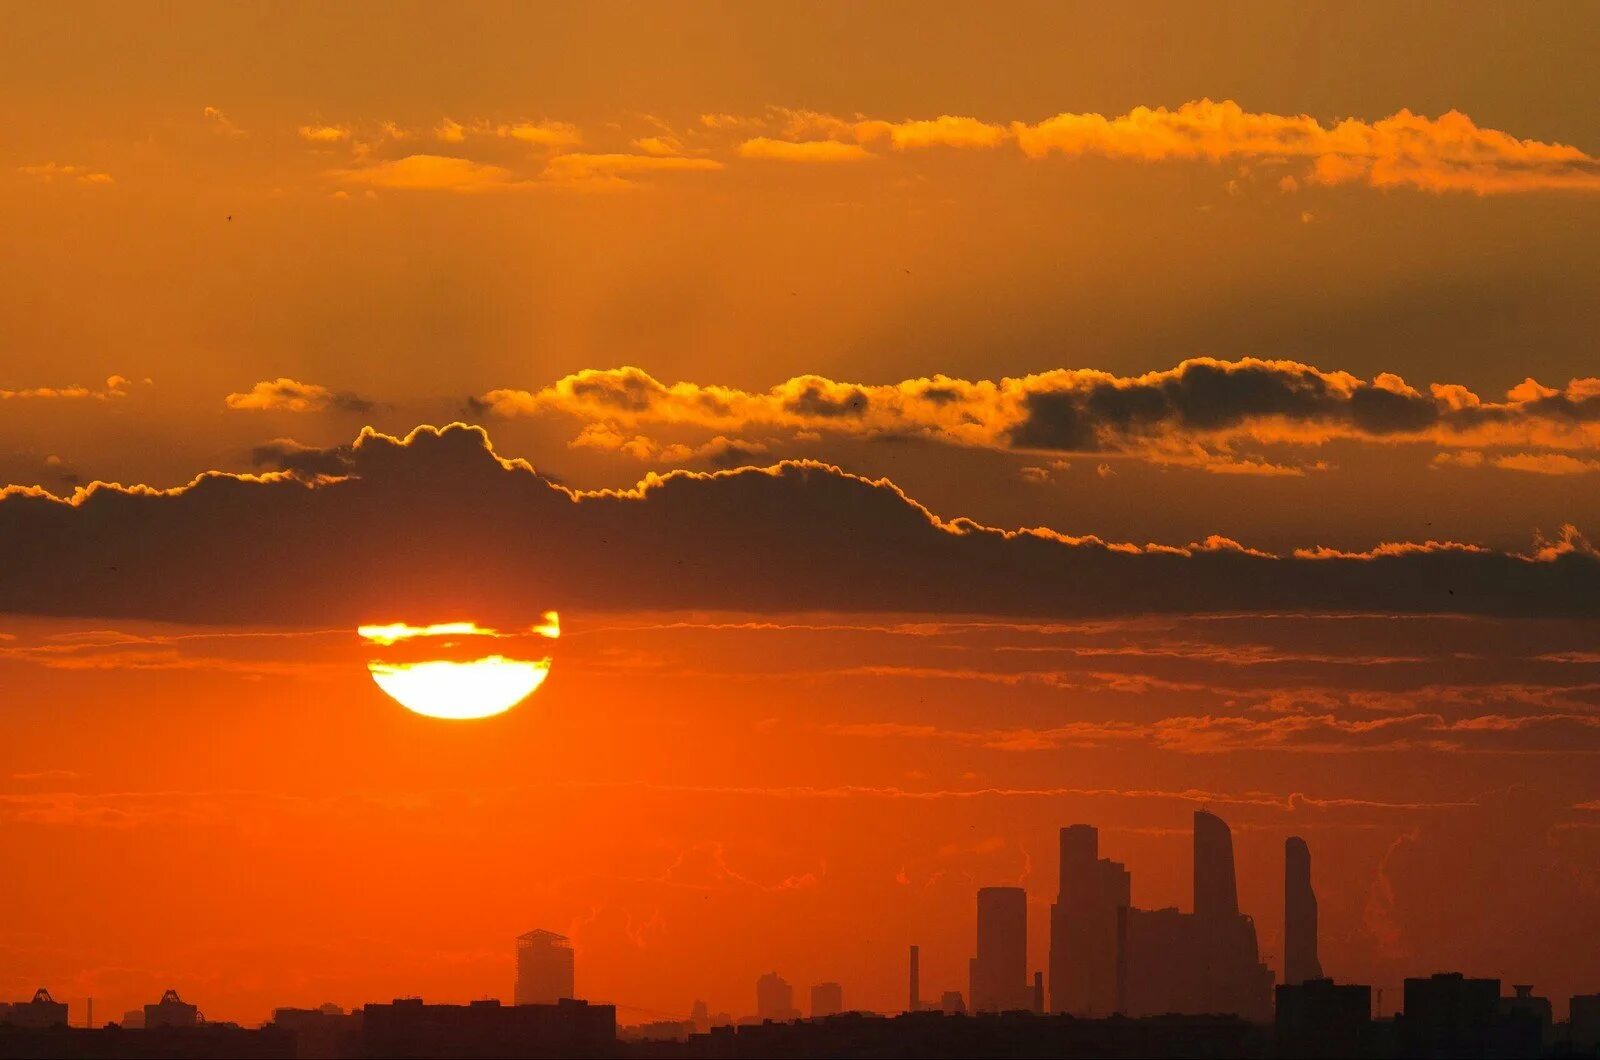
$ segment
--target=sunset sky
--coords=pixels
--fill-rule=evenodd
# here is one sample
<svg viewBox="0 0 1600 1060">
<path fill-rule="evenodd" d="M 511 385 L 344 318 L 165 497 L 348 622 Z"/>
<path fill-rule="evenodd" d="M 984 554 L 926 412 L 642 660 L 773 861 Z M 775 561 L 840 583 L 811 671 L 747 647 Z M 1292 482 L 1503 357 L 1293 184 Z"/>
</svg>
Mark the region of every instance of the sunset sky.
<svg viewBox="0 0 1600 1060">
<path fill-rule="evenodd" d="M 907 943 L 922 945 L 925 994 L 965 987 L 977 886 L 1028 887 L 1032 967 L 1044 968 L 1058 826 L 1087 821 L 1131 872 L 1137 905 L 1189 905 L 1189 813 L 1204 804 L 1234 825 L 1241 895 L 1274 967 L 1281 952 L 1283 838 L 1309 841 L 1328 973 L 1396 991 L 1402 977 L 1449 969 L 1531 983 L 1557 999 L 1599 988 L 1600 878 L 1600 458 L 1600 8 L 1555 2 L 1187 5 L 663 4 L 18 5 L 7 9 L 0 73 L 0 701 L 0 995 L 46 987 L 111 1019 L 173 987 L 214 1019 L 263 1020 L 275 1005 L 510 996 L 513 937 L 543 927 L 574 938 L 579 993 L 621 1006 L 621 1022 L 753 1008 L 757 975 L 842 983 L 850 1007 L 902 1008 Z M 358 638 L 367 623 L 478 623 L 458 662 L 492 650 L 542 687 L 518 707 L 477 721 L 421 717 L 387 697 L 367 668 L 446 660 L 427 637 Z"/>
</svg>

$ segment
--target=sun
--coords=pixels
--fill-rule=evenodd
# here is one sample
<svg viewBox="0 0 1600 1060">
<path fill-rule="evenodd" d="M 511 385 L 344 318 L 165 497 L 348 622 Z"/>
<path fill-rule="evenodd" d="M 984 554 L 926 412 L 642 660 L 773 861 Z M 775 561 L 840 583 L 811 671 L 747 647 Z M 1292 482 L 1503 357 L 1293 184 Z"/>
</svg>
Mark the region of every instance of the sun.
<svg viewBox="0 0 1600 1060">
<path fill-rule="evenodd" d="M 540 624 L 527 630 L 502 632 L 467 621 L 456 621 L 417 626 L 401 622 L 359 626 L 358 635 L 368 644 L 385 649 L 384 657 L 370 659 L 367 669 L 379 688 L 403 707 L 423 716 L 453 720 L 483 719 L 505 713 L 536 691 L 549 675 L 553 659 L 509 657 L 506 652 L 528 646 L 529 641 L 547 641 L 559 638 L 559 618 L 555 612 L 546 612 Z M 483 645 L 491 642 L 502 649 L 485 655 Z"/>
</svg>

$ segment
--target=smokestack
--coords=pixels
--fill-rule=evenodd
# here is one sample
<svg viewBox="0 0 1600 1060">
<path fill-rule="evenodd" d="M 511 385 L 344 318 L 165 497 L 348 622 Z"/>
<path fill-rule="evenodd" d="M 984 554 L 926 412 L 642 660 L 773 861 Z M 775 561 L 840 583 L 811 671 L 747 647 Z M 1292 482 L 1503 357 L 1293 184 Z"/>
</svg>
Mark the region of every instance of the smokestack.
<svg viewBox="0 0 1600 1060">
<path fill-rule="evenodd" d="M 912 944 L 909 950 L 909 1000 L 908 1011 L 913 1012 L 921 1011 L 920 992 L 920 955 L 919 946 Z"/>
<path fill-rule="evenodd" d="M 1042 971 L 1035 971 L 1033 981 L 1033 988 L 1032 1011 L 1036 1014 L 1044 1014 L 1044 984 Z"/>
</svg>

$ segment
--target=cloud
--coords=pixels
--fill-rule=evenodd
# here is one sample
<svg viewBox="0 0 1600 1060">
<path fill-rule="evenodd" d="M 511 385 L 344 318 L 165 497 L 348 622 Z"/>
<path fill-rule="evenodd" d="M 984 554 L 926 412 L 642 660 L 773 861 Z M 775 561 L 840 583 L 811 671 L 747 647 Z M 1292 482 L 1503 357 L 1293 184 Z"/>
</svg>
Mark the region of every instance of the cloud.
<svg viewBox="0 0 1600 1060">
<path fill-rule="evenodd" d="M 312 143 L 325 146 L 344 142 L 350 139 L 352 130 L 347 126 L 326 124 L 300 125 L 298 132 L 302 139 Z"/>
<path fill-rule="evenodd" d="M 792 378 L 762 392 L 691 382 L 665 384 L 636 367 L 577 372 L 539 390 L 495 389 L 477 399 L 481 408 L 501 417 L 556 412 L 626 425 L 666 424 L 735 433 L 759 427 L 871 437 L 915 437 L 955 445 L 1013 450 L 1128 454 L 1161 464 L 1187 465 L 1222 474 L 1297 475 L 1309 470 L 1236 452 L 1240 445 L 1266 444 L 1313 448 L 1339 439 L 1378 444 L 1423 442 L 1474 450 L 1488 446 L 1600 451 L 1600 379 L 1575 379 L 1559 390 L 1528 380 L 1511 389 L 1504 401 L 1487 401 L 1459 384 L 1432 384 L 1425 393 L 1391 372 L 1368 379 L 1288 360 L 1195 358 L 1168 370 L 1127 377 L 1088 369 L 1061 369 L 1027 376 L 977 381 L 935 375 L 876 386 L 811 375 Z"/>
<path fill-rule="evenodd" d="M 995 148 L 1011 138 L 1012 134 L 1005 126 L 986 123 L 973 118 L 943 115 L 933 120 L 910 120 L 896 123 L 883 121 L 858 123 L 854 130 L 858 138 L 870 141 L 883 136 L 898 150 L 938 147 L 973 148 Z"/>
<path fill-rule="evenodd" d="M 1325 125 L 1312 117 L 1247 112 L 1235 102 L 1201 99 L 1174 109 L 1138 107 L 1116 118 L 1094 113 L 1062 113 L 1033 125 L 1015 121 L 1011 128 L 1023 153 L 1036 160 L 1052 154 L 1089 155 L 1152 162 L 1173 160 L 1304 159 L 1312 161 L 1311 180 L 1322 184 L 1363 183 L 1375 187 L 1407 186 L 1435 192 L 1462 191 L 1486 194 L 1548 190 L 1600 191 L 1600 161 L 1575 147 L 1517 138 L 1501 131 L 1478 127 L 1469 116 L 1453 110 L 1434 120 L 1405 110 L 1371 123 L 1351 118 Z"/>
<path fill-rule="evenodd" d="M 0 401 L 21 400 L 107 400 L 125 397 L 131 385 L 130 380 L 120 375 L 113 375 L 107 378 L 103 388 L 92 388 L 79 385 L 59 386 L 46 386 L 12 389 L 0 388 Z"/>
<path fill-rule="evenodd" d="M 569 123 L 544 121 L 537 122 L 521 121 L 496 126 L 493 131 L 498 136 L 537 146 L 557 148 L 577 145 L 583 140 L 577 127 Z"/>
<path fill-rule="evenodd" d="M 720 469 L 745 465 L 770 450 L 766 444 L 758 441 L 729 438 L 719 435 L 700 445 L 693 446 L 677 443 L 667 444 L 644 435 L 629 434 L 613 423 L 590 423 L 568 444 L 570 448 L 587 448 L 621 453 L 642 462 L 677 464 L 698 461 Z"/>
<path fill-rule="evenodd" d="M 427 154 L 415 154 L 398 159 L 379 162 L 355 168 L 335 170 L 329 174 L 341 183 L 381 189 L 419 191 L 445 191 L 465 193 L 508 191 L 527 187 L 528 183 L 517 178 L 506 168 L 464 158 Z"/>
<path fill-rule="evenodd" d="M 79 165 L 64 165 L 51 162 L 19 166 L 17 171 L 43 182 L 52 182 L 58 179 L 89 186 L 107 186 L 115 183 L 114 178 L 108 173 L 95 170 L 90 167 Z"/>
<path fill-rule="evenodd" d="M 245 131 L 236 126 L 220 109 L 212 106 L 205 106 L 202 111 L 203 117 L 210 123 L 212 128 L 217 134 L 233 138 L 238 138 L 248 135 Z"/>
<path fill-rule="evenodd" d="M 464 142 L 466 138 L 466 127 L 460 123 L 446 117 L 433 130 L 435 138 L 444 143 L 457 144 Z"/>
<path fill-rule="evenodd" d="M 738 153 L 742 158 L 807 163 L 830 163 L 859 161 L 871 158 L 872 154 L 860 145 L 830 140 L 794 141 L 757 137 L 745 141 L 738 146 Z"/>
<path fill-rule="evenodd" d="M 1236 611 L 1405 613 L 1434 612 L 1593 617 L 1600 613 L 1600 557 L 1574 532 L 1523 555 L 1446 545 L 1393 546 L 1358 555 L 1270 556 L 1220 538 L 1183 546 L 1119 544 L 1042 529 L 1004 530 L 936 516 L 886 480 L 870 480 L 812 461 L 787 461 L 765 469 L 651 474 L 630 490 L 574 491 L 539 475 L 528 463 L 498 458 L 480 427 L 418 428 L 402 440 L 366 429 L 340 458 L 346 473 L 333 481 L 287 471 L 237 475 L 210 472 L 175 490 L 96 483 L 61 499 L 33 486 L 0 492 L 0 612 L 319 626 L 468 615 L 483 623 L 526 621 L 528 609 L 917 612 L 1059 617 Z"/>
<path fill-rule="evenodd" d="M 644 154 L 614 153 L 602 154 L 572 153 L 553 156 L 546 165 L 543 174 L 546 179 L 561 183 L 621 182 L 625 177 L 659 173 L 717 171 L 725 168 L 723 163 L 714 159 Z"/>
<path fill-rule="evenodd" d="M 223 401 L 230 410 L 267 411 L 303 413 L 333 411 L 363 414 L 373 410 L 375 402 L 350 392 L 336 392 L 320 385 L 300 382 L 285 376 L 275 380 L 258 382 L 249 391 L 230 393 Z"/>
<path fill-rule="evenodd" d="M 1582 474 L 1600 471 L 1600 460 L 1579 459 L 1563 454 L 1547 453 L 1541 454 L 1520 453 L 1496 457 L 1492 463 L 1498 468 L 1547 475 L 1563 475 Z"/>
<path fill-rule="evenodd" d="M 936 739 L 999 751 L 1030 752 L 1068 748 L 1089 749 L 1136 745 L 1185 754 L 1212 754 L 1245 751 L 1321 753 L 1428 751 L 1456 753 L 1533 754 L 1565 753 L 1600 754 L 1600 719 L 1591 714 L 1551 714 L 1531 716 L 1481 715 L 1450 720 L 1434 712 L 1349 719 L 1327 714 L 1292 713 L 1269 717 L 1180 715 L 1152 721 L 1084 720 L 1050 727 L 968 730 L 892 722 L 844 723 L 826 727 L 835 735 L 874 738 Z"/>
</svg>

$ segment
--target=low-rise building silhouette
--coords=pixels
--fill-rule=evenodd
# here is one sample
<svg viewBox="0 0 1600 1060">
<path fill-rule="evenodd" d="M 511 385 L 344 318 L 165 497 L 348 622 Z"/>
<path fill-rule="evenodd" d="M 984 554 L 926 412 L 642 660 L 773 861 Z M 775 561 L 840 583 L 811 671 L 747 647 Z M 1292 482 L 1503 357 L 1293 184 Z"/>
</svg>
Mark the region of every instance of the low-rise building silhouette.
<svg viewBox="0 0 1600 1060">
<path fill-rule="evenodd" d="M 40 987 L 29 1001 L 10 1003 L 0 1003 L 0 1024 L 7 1024 L 21 1028 L 42 1028 L 68 1025 L 68 1007 L 66 1003 L 55 1001 L 47 989 Z"/>
<path fill-rule="evenodd" d="M 204 1018 L 197 1006 L 182 1001 L 176 990 L 167 989 L 157 1003 L 145 1005 L 143 1009 L 144 1015 L 143 1026 L 147 1031 L 162 1028 L 192 1028 L 203 1022 Z"/>
<path fill-rule="evenodd" d="M 1366 985 L 1336 984 L 1331 979 L 1315 978 L 1276 986 L 1275 992 L 1274 1051 L 1277 1056 L 1288 1058 L 1337 1058 L 1370 1055 L 1373 1040 L 1371 1034 L 1372 988 Z"/>
<path fill-rule="evenodd" d="M 1600 994 L 1573 995 L 1569 1002 L 1568 1041 L 1575 1052 L 1591 1055 L 1600 1050 Z"/>
<path fill-rule="evenodd" d="M 466 1005 L 426 1004 L 419 999 L 399 999 L 387 1004 L 367 1004 L 362 1011 L 362 1055 L 369 1057 L 410 1058 L 596 1057 L 612 1055 L 617 1045 L 615 1007 L 565 998 L 552 1005 L 535 1004 L 504 1006 L 497 1000 L 476 1001 Z"/>
</svg>

